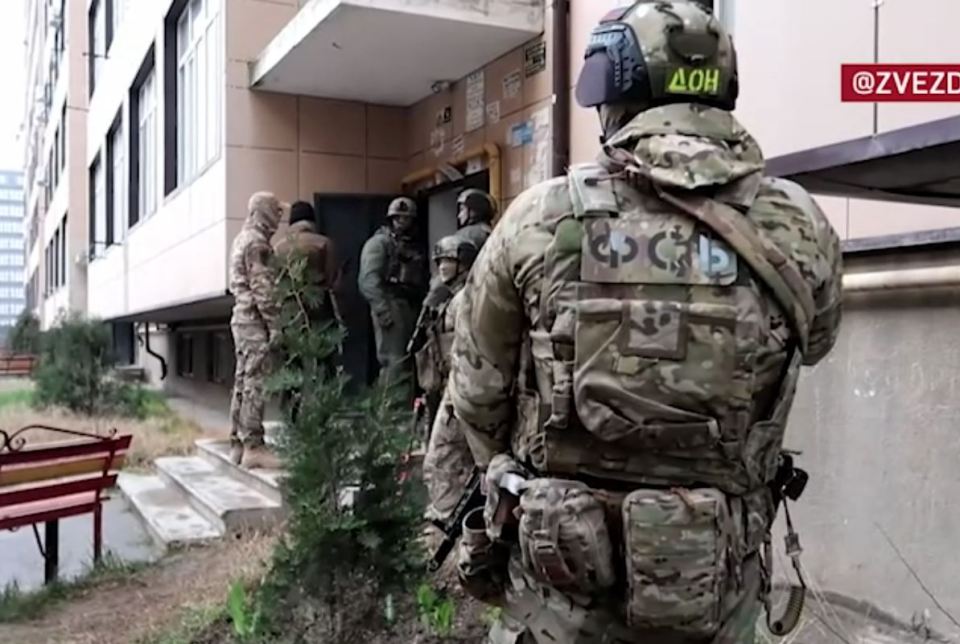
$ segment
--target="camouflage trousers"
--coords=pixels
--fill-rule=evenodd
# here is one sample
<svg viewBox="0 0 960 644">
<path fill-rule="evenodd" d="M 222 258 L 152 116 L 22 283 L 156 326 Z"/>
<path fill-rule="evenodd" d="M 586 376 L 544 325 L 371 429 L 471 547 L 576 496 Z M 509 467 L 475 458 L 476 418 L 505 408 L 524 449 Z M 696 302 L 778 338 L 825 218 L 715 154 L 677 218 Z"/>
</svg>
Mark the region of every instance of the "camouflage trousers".
<svg viewBox="0 0 960 644">
<path fill-rule="evenodd" d="M 406 351 L 406 346 L 413 333 L 416 322 L 417 313 L 409 302 L 400 298 L 389 299 L 390 313 L 394 323 L 387 327 L 382 326 L 375 315 L 373 315 L 374 334 L 377 358 L 381 369 L 379 379 L 380 383 L 409 389 L 412 394 L 413 361 Z"/>
<path fill-rule="evenodd" d="M 464 488 L 474 466 L 474 460 L 458 420 L 454 417 L 448 396 L 444 392 L 432 428 L 423 466 L 423 477 L 428 491 L 429 501 L 426 516 L 429 519 L 447 520 L 464 492 Z"/>
<path fill-rule="evenodd" d="M 492 626 L 486 644 L 754 644 L 756 640 L 756 628 L 762 605 L 760 599 L 761 580 L 758 555 L 751 556 L 744 562 L 742 588 L 731 601 L 720 631 L 712 640 L 692 639 L 662 632 L 632 630 L 625 624 L 620 607 L 613 603 L 572 597 L 541 584 L 524 571 L 518 549 L 514 548 L 509 564 L 509 582 L 500 619 Z"/>
<path fill-rule="evenodd" d="M 240 441 L 249 448 L 264 444 L 264 432 L 263 423 L 265 403 L 264 382 L 269 372 L 270 352 L 267 330 L 257 325 L 233 325 L 232 330 L 235 348 L 235 372 L 230 411 L 231 425 L 231 440 Z"/>
</svg>

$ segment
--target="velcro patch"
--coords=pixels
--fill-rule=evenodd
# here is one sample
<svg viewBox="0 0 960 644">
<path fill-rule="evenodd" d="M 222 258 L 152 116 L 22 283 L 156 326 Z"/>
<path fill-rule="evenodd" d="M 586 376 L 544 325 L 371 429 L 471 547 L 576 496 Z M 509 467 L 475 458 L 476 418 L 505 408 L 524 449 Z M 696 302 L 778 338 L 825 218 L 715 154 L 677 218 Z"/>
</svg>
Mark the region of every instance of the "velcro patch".
<svg viewBox="0 0 960 644">
<path fill-rule="evenodd" d="M 722 77 L 720 67 L 676 67 L 667 72 L 665 92 L 673 94 L 716 96 L 720 94 Z"/>
</svg>

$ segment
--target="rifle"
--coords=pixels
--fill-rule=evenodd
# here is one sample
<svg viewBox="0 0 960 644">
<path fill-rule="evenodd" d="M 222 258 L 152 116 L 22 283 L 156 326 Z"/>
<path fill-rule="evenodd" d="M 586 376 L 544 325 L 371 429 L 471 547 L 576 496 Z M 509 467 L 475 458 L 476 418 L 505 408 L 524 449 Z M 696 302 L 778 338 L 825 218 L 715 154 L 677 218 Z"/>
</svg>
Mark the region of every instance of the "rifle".
<svg viewBox="0 0 960 644">
<path fill-rule="evenodd" d="M 447 522 L 437 519 L 432 521 L 435 526 L 442 530 L 445 536 L 428 563 L 428 570 L 433 573 L 440 568 L 452 550 L 462 533 L 464 517 L 476 508 L 484 505 L 485 497 L 481 489 L 482 473 L 475 466 L 468 480 L 464 492 Z"/>
<path fill-rule="evenodd" d="M 448 521 L 432 520 L 433 524 L 444 532 L 445 536 L 428 563 L 428 570 L 433 573 L 441 567 L 462 534 L 464 518 L 473 510 L 484 505 L 487 498 L 482 489 L 483 473 L 475 466 L 464 491 Z M 519 501 L 519 497 L 526 485 L 526 479 L 517 474 L 505 473 L 497 485 L 509 494 L 509 499 L 503 499 L 496 511 L 495 521 L 503 521 Z"/>
<path fill-rule="evenodd" d="M 439 307 L 454 296 L 454 292 L 443 282 L 436 281 L 431 287 L 429 292 L 422 302 L 419 316 L 413 333 L 406 347 L 407 354 L 411 355 L 421 349 L 426 340 L 427 328 L 435 321 Z"/>
<path fill-rule="evenodd" d="M 426 335 L 428 327 L 431 321 L 431 308 L 427 306 L 422 306 L 413 333 L 410 338 L 406 347 L 406 351 L 407 355 L 411 356 L 422 348 L 426 341 Z"/>
</svg>

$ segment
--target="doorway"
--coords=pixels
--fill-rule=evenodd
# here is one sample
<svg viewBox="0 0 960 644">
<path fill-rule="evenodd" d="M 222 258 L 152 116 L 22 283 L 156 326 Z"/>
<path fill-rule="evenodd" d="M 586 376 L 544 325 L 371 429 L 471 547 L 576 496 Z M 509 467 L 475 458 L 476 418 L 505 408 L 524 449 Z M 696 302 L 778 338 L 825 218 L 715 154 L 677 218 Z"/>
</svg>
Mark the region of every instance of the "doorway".
<svg viewBox="0 0 960 644">
<path fill-rule="evenodd" d="M 377 362 L 372 323 L 368 304 L 359 291 L 357 283 L 360 255 L 364 244 L 377 228 L 385 223 L 387 207 L 395 195 L 332 195 L 319 193 L 314 195 L 318 231 L 330 238 L 333 243 L 338 261 L 342 267 L 341 286 L 338 298 L 342 316 L 348 332 L 343 349 L 343 367 L 351 379 L 351 388 L 355 390 L 357 386 L 373 384 L 380 368 Z"/>
<path fill-rule="evenodd" d="M 488 169 L 466 176 L 460 180 L 444 183 L 420 192 L 417 196 L 418 208 L 427 215 L 426 219 L 427 225 L 426 234 L 427 254 L 430 255 L 436 242 L 445 236 L 455 233 L 458 228 L 456 217 L 457 213 L 457 198 L 462 190 L 469 188 L 476 188 L 489 191 L 489 174 Z M 436 269 L 431 260 L 430 264 L 431 276 L 435 273 Z"/>
</svg>

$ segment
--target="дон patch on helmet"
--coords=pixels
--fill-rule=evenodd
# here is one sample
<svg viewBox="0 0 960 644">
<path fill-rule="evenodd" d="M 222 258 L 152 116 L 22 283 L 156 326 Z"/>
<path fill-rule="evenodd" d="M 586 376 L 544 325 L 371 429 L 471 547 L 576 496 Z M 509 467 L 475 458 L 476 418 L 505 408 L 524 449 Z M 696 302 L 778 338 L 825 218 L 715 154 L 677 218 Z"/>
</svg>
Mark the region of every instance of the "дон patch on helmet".
<svg viewBox="0 0 960 644">
<path fill-rule="evenodd" d="M 665 77 L 664 93 L 685 95 L 718 97 L 725 86 L 723 81 L 721 68 L 715 66 L 703 67 L 677 66 L 669 70 Z"/>
</svg>

